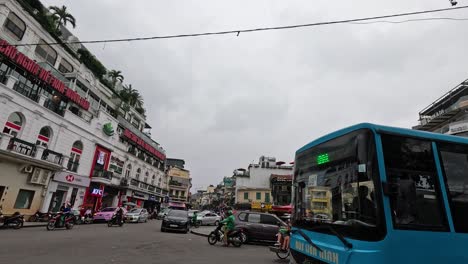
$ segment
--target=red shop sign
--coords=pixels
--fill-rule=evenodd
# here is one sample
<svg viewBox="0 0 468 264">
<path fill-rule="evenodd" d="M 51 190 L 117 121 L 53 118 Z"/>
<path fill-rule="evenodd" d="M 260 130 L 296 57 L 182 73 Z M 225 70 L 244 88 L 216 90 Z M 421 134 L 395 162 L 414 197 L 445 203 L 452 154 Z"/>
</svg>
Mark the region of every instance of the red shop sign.
<svg viewBox="0 0 468 264">
<path fill-rule="evenodd" d="M 155 156 L 162 160 L 166 160 L 166 156 L 162 153 L 157 150 L 152 146 L 144 141 L 144 140 L 140 138 L 129 130 L 130 129 L 125 129 L 123 136 L 124 136 L 130 140 L 137 144 L 144 149 Z"/>
<path fill-rule="evenodd" d="M 89 101 L 82 97 L 77 93 L 71 89 L 67 87 L 64 83 L 52 75 L 51 72 L 46 70 L 41 67 L 33 60 L 29 58 L 12 46 L 5 40 L 0 40 L 0 53 L 4 55 L 17 64 L 23 68 L 28 72 L 36 76 L 41 80 L 48 84 L 57 91 L 62 94 L 70 100 L 77 104 L 84 109 L 88 110 L 90 105 Z"/>
</svg>

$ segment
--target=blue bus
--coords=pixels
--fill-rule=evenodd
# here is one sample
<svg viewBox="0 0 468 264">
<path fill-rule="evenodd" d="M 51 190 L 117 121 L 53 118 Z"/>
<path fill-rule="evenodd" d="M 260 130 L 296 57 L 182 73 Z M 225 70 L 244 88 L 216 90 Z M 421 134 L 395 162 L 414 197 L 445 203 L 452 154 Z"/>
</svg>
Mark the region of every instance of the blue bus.
<svg viewBox="0 0 468 264">
<path fill-rule="evenodd" d="M 363 123 L 334 132 L 309 143 L 296 152 L 293 185 L 293 201 L 292 230 L 290 246 L 291 254 L 297 263 L 332 263 L 336 264 L 399 263 L 468 263 L 468 138 Z"/>
</svg>

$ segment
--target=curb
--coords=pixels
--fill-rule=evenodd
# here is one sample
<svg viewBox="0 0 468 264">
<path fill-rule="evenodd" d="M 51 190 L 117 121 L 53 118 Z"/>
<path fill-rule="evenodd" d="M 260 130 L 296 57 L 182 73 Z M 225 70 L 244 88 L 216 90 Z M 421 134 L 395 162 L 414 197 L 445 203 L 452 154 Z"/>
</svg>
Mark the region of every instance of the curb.
<svg viewBox="0 0 468 264">
<path fill-rule="evenodd" d="M 39 225 L 23 225 L 22 228 L 28 228 L 41 227 L 45 227 L 48 225 L 46 224 L 43 224 Z"/>
<path fill-rule="evenodd" d="M 206 237 L 210 236 L 209 235 L 197 232 L 195 232 L 192 230 L 189 232 L 195 235 Z"/>
</svg>

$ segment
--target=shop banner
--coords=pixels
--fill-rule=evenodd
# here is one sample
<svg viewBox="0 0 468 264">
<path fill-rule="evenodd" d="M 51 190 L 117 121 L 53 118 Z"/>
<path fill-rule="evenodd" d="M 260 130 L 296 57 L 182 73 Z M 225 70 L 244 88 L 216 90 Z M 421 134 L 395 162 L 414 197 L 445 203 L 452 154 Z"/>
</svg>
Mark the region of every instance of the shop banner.
<svg viewBox="0 0 468 264">
<path fill-rule="evenodd" d="M 90 184 L 90 178 L 88 177 L 78 175 L 67 172 L 59 172 L 54 174 L 54 181 L 56 181 L 71 184 L 80 186 L 84 187 L 88 187 Z"/>
</svg>

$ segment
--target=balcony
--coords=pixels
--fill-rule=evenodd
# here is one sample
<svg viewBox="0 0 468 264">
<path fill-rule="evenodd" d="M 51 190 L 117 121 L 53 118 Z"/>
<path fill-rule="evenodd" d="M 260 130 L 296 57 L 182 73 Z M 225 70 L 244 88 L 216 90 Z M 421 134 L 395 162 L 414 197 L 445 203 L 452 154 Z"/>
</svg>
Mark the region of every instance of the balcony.
<svg viewBox="0 0 468 264">
<path fill-rule="evenodd" d="M 62 164 L 63 158 L 63 154 L 47 149 L 45 149 L 42 155 L 41 159 L 53 163 L 60 165 Z"/>
<path fill-rule="evenodd" d="M 152 192 L 156 192 L 156 188 L 153 186 L 149 185 L 148 187 L 148 191 Z"/>
<path fill-rule="evenodd" d="M 60 106 L 60 103 L 55 103 L 52 99 L 48 98 L 44 103 L 44 107 L 59 115 L 63 117 L 65 113 L 65 107 Z"/>
<path fill-rule="evenodd" d="M 128 179 L 122 179 L 120 183 L 121 186 L 129 186 L 129 184 Z"/>
<path fill-rule="evenodd" d="M 79 166 L 79 162 L 70 160 L 69 161 L 67 165 L 67 170 L 73 172 L 77 172 Z"/>
<path fill-rule="evenodd" d="M 92 178 L 103 179 L 110 181 L 112 180 L 113 176 L 113 172 L 102 170 L 95 169 L 92 174 Z"/>
<path fill-rule="evenodd" d="M 135 187 L 139 187 L 139 181 L 134 179 L 131 179 L 130 184 L 130 185 Z"/>
<path fill-rule="evenodd" d="M 8 146 L 7 149 L 14 152 L 28 156 L 33 157 L 35 157 L 36 151 L 36 145 L 32 143 L 22 140 L 18 138 L 11 138 Z"/>
</svg>

